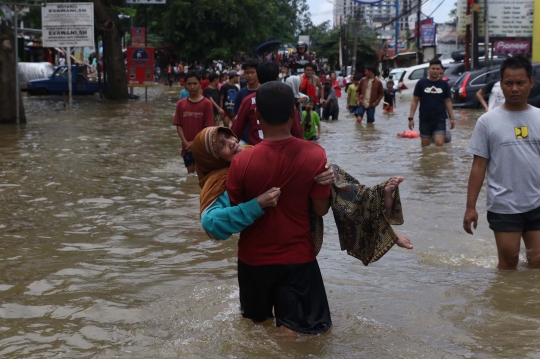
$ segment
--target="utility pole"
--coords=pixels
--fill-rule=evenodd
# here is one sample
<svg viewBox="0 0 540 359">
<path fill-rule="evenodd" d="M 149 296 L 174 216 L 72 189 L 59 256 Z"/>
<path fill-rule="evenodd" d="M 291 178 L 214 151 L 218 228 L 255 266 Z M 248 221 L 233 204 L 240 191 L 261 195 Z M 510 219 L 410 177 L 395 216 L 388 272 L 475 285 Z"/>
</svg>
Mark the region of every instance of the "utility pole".
<svg viewBox="0 0 540 359">
<path fill-rule="evenodd" d="M 359 9 L 357 6 L 355 16 L 355 24 L 354 29 L 355 29 L 353 49 L 352 60 L 352 74 L 355 74 L 356 72 L 357 51 L 357 47 L 359 31 L 360 29 L 359 13 Z"/>
<path fill-rule="evenodd" d="M 473 34 L 472 45 L 473 49 L 472 60 L 472 69 L 479 69 L 479 48 L 478 44 L 479 36 L 479 9 L 478 0 L 476 0 L 473 9 Z M 487 53 L 484 55 L 487 56 Z"/>
<path fill-rule="evenodd" d="M 470 4 L 467 0 L 466 15 L 466 30 L 465 47 L 464 71 L 470 71 L 470 45 L 471 41 L 470 16 Z"/>
<path fill-rule="evenodd" d="M 421 51 L 420 43 L 421 23 L 421 0 L 417 0 L 417 25 L 416 40 L 417 60 L 417 65 L 419 65 L 423 63 L 423 57 Z"/>
<path fill-rule="evenodd" d="M 488 21 L 489 23 L 488 14 L 488 2 L 490 1 L 484 1 L 484 37 L 485 53 L 484 64 L 487 68 L 490 64 L 488 53 L 489 48 L 489 26 Z"/>
</svg>

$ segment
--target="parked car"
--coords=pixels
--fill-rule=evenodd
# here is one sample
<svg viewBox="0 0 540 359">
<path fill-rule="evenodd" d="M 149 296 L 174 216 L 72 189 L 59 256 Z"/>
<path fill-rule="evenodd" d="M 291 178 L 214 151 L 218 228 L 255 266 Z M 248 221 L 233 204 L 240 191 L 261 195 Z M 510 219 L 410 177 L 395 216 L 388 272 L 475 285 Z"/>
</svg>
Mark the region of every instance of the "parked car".
<svg viewBox="0 0 540 359">
<path fill-rule="evenodd" d="M 39 62 L 35 63 L 27 62 L 18 62 L 19 80 L 19 85 L 20 89 L 24 91 L 27 90 L 27 83 L 31 80 L 46 78 L 50 77 L 54 71 L 54 68 L 52 64 L 48 62 Z"/>
<path fill-rule="evenodd" d="M 50 77 L 36 80 L 29 81 L 27 90 L 30 95 L 35 95 L 60 94 L 68 93 L 68 66 L 59 66 Z M 72 93 L 75 95 L 84 95 L 93 94 L 99 92 L 98 82 L 89 80 L 84 71 L 84 66 L 78 66 L 72 65 Z"/>
<path fill-rule="evenodd" d="M 397 82 L 401 79 L 402 75 L 405 71 L 408 68 L 395 68 L 390 71 L 389 75 L 392 75 L 393 80 L 397 85 Z"/>
<path fill-rule="evenodd" d="M 532 88 L 528 98 L 528 103 L 533 106 L 540 108 L 540 63 L 536 63 L 534 64 L 533 65 L 533 71 L 534 83 L 533 88 Z"/>
<path fill-rule="evenodd" d="M 476 96 L 477 91 L 481 89 L 489 82 L 495 80 L 500 80 L 500 66 L 494 66 L 480 69 L 462 74 L 451 89 L 451 95 L 453 107 L 462 108 L 480 108 L 481 106 Z"/>
<path fill-rule="evenodd" d="M 414 89 L 416 84 L 420 79 L 428 76 L 428 71 L 429 64 L 427 63 L 419 65 L 413 66 L 405 69 L 398 83 L 397 89 L 400 91 L 400 98 L 403 100 L 412 100 L 413 96 Z"/>
<path fill-rule="evenodd" d="M 448 81 L 449 86 L 452 87 L 460 76 L 465 72 L 465 63 L 462 61 L 458 61 L 449 64 L 445 66 L 444 77 L 445 80 Z M 505 57 L 498 57 L 494 56 L 493 59 L 493 65 L 500 65 L 504 61 Z M 479 60 L 480 65 L 479 69 L 483 68 L 484 63 L 484 59 L 482 56 Z"/>
</svg>

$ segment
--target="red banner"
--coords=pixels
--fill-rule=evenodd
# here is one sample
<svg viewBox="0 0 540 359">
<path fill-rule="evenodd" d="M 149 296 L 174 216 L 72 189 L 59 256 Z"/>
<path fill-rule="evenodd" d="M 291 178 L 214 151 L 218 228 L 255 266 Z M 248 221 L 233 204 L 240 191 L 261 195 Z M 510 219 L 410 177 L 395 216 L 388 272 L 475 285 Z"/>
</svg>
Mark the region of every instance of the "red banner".
<svg viewBox="0 0 540 359">
<path fill-rule="evenodd" d="M 146 47 L 128 47 L 127 54 L 127 78 L 128 86 L 133 87 L 141 86 L 142 87 L 154 85 L 154 48 Z"/>
</svg>

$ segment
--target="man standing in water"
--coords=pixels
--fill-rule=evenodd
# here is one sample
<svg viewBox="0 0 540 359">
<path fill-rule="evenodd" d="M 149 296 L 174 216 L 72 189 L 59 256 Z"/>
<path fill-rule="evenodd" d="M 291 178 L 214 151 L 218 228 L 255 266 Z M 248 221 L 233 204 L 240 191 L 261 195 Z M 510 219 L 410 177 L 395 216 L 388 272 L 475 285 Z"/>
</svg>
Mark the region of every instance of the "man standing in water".
<svg viewBox="0 0 540 359">
<path fill-rule="evenodd" d="M 470 141 L 468 152 L 474 155 L 468 186 L 466 209 L 463 222 L 463 227 L 467 233 L 472 234 L 471 224 L 477 229 L 478 214 L 476 210 L 476 203 L 487 170 L 487 218 L 490 227 L 494 232 L 498 254 L 498 269 L 513 270 L 518 267 L 521 237 L 525 243 L 527 262 L 531 266 L 540 268 L 540 110 L 527 104 L 527 99 L 534 82 L 531 63 L 526 59 L 519 57 L 510 57 L 503 62 L 500 68 L 501 78 L 501 86 L 505 99 L 503 104 L 491 110 L 479 118 Z"/>
<path fill-rule="evenodd" d="M 195 161 L 191 149 L 192 142 L 197 134 L 203 129 L 214 125 L 214 113 L 211 101 L 201 95 L 201 77 L 199 73 L 195 71 L 191 71 L 186 75 L 185 82 L 185 86 L 189 93 L 188 97 L 180 100 L 177 104 L 173 124 L 177 127 L 177 131 L 182 141 L 182 152 L 181 152 L 188 175 L 195 173 Z"/>
<path fill-rule="evenodd" d="M 382 82 L 375 77 L 375 68 L 372 66 L 366 66 L 365 73 L 366 77 L 362 78 L 359 83 L 356 92 L 357 104 L 356 115 L 358 123 L 361 123 L 364 113 L 367 113 L 367 123 L 375 123 L 375 110 L 383 97 L 384 93 Z"/>
<path fill-rule="evenodd" d="M 417 83 L 414 90 L 414 95 L 410 109 L 410 115 L 408 119 L 410 129 L 414 129 L 414 115 L 420 101 L 419 125 L 422 147 L 430 146 L 433 137 L 436 146 L 443 146 L 446 132 L 446 121 L 449 114 L 450 122 L 450 128 L 454 130 L 455 122 L 452 107 L 450 89 L 448 83 L 440 78 L 443 72 L 443 68 L 440 60 L 434 59 L 429 62 L 429 77 L 420 79 Z"/>
<path fill-rule="evenodd" d="M 275 316 L 276 326 L 285 331 L 318 334 L 326 332 L 331 327 L 331 318 L 323 281 L 313 248 L 310 227 L 310 206 L 315 214 L 322 216 L 327 213 L 330 205 L 330 187 L 316 184 L 312 178 L 325 171 L 326 157 L 324 149 L 313 143 L 291 136 L 291 128 L 296 117 L 295 98 L 291 87 L 277 81 L 269 81 L 261 86 L 256 95 L 257 110 L 256 114 L 265 139 L 251 150 L 241 152 L 233 158 L 227 179 L 227 189 L 232 203 L 238 204 L 255 197 L 272 187 L 280 187 L 281 193 L 278 206 L 270 209 L 251 226 L 241 232 L 238 248 L 238 276 L 242 315 L 259 323 Z M 274 78 L 278 77 L 277 64 Z"/>
</svg>

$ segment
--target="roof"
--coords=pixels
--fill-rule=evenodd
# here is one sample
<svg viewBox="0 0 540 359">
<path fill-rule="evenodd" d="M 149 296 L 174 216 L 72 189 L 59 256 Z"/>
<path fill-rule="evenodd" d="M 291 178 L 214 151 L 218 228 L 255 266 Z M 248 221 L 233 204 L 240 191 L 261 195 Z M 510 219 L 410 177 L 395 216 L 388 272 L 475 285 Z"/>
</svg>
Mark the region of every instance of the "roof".
<svg viewBox="0 0 540 359">
<path fill-rule="evenodd" d="M 392 57 L 392 59 L 401 58 L 406 57 L 404 58 L 408 58 L 416 56 L 417 52 L 405 52 L 403 53 L 398 53 L 398 55 Z"/>
</svg>

